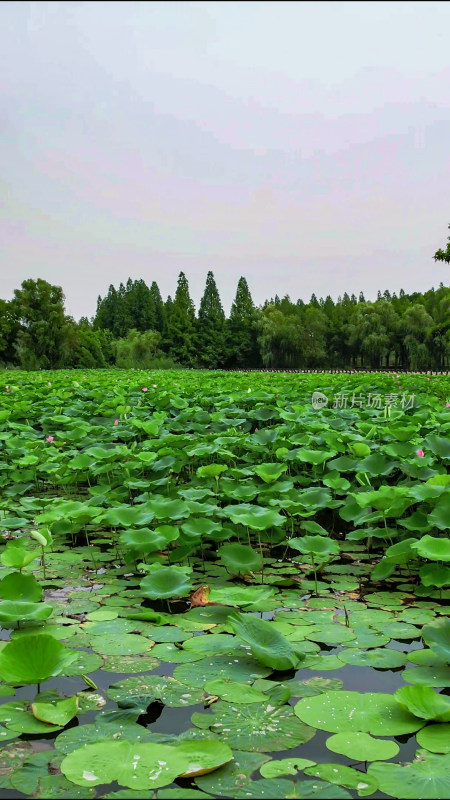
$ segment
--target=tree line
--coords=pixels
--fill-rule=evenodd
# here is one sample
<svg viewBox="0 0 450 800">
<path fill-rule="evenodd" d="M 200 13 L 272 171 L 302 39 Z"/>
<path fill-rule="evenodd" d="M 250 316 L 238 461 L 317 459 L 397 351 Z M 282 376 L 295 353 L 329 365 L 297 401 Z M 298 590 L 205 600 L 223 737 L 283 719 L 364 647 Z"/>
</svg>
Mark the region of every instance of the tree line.
<svg viewBox="0 0 450 800">
<path fill-rule="evenodd" d="M 129 280 L 117 288 L 111 285 L 106 295 L 98 298 L 96 315 L 90 320 L 83 316 L 78 322 L 65 314 L 63 289 L 40 279 L 24 281 L 11 301 L 0 300 L 0 364 L 28 369 L 65 368 L 99 368 L 114 365 L 125 368 L 189 367 L 214 369 L 253 368 L 369 368 L 390 367 L 416 369 L 428 368 L 447 369 L 450 364 L 450 289 L 442 284 L 424 293 L 379 293 L 375 302 L 366 301 L 362 293 L 357 297 L 346 293 L 335 302 L 330 296 L 319 299 L 313 294 L 309 302 L 276 296 L 257 307 L 254 303 L 245 277 L 240 277 L 229 316 L 225 315 L 214 277 L 210 270 L 197 314 L 190 295 L 188 281 L 184 273 L 180 272 L 175 294 L 164 302 L 155 280 L 149 287 L 144 280 Z"/>
</svg>

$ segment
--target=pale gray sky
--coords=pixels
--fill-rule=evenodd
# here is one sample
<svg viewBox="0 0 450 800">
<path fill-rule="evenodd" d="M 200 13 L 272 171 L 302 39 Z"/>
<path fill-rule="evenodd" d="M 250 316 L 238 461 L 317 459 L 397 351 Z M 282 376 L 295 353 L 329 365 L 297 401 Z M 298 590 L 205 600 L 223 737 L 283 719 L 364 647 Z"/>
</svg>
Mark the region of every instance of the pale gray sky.
<svg viewBox="0 0 450 800">
<path fill-rule="evenodd" d="M 213 270 L 227 313 L 241 273 L 247 277 L 255 302 L 286 292 L 294 299 L 364 291 L 367 299 L 375 299 L 377 289 L 416 291 L 449 282 L 449 266 L 433 262 L 432 253 L 446 242 L 450 217 L 450 59 L 448 45 L 450 2 L 3 2 L 0 6 L 1 134 L 0 295 L 7 299 L 26 277 L 40 277 L 63 286 L 68 312 L 77 317 L 94 314 L 97 295 L 129 277 L 158 282 L 163 296 L 174 293 L 179 270 L 186 272 L 194 301 L 198 304 L 208 269 Z"/>
</svg>

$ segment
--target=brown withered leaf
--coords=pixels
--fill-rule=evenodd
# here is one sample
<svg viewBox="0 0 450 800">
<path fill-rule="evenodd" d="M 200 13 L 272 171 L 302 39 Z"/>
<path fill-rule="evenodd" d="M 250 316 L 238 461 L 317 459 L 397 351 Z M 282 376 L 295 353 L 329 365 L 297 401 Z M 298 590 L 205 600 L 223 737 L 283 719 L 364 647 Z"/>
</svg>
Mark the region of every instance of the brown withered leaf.
<svg viewBox="0 0 450 800">
<path fill-rule="evenodd" d="M 210 605 L 209 600 L 210 588 L 206 585 L 202 585 L 190 595 L 190 604 L 192 608 L 200 607 Z"/>
</svg>

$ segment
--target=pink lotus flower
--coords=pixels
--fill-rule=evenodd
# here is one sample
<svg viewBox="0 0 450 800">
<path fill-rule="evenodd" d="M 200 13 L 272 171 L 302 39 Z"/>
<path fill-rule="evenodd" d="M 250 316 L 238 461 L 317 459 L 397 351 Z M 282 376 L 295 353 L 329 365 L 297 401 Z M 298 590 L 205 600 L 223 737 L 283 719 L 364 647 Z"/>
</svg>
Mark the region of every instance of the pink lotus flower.
<svg viewBox="0 0 450 800">
<path fill-rule="evenodd" d="M 148 391 L 148 388 L 147 387 L 143 387 L 142 389 L 142 393 L 143 391 L 144 393 Z"/>
<path fill-rule="evenodd" d="M 420 457 L 423 457 L 425 455 L 423 450 L 422 449 L 418 449 L 416 452 L 416 455 Z"/>
<path fill-rule="evenodd" d="M 54 437 L 52 435 L 48 435 L 50 436 L 46 437 L 46 441 L 50 443 L 52 443 L 54 441 Z"/>
<path fill-rule="evenodd" d="M 114 426 L 117 426 L 119 424 L 119 420 L 117 419 L 115 420 L 114 421 Z"/>
<path fill-rule="evenodd" d="M 6 392 L 9 392 L 9 385 L 7 385 L 5 386 Z"/>
<path fill-rule="evenodd" d="M 52 385 L 51 382 L 47 382 L 49 383 L 46 385 L 51 386 Z"/>
<path fill-rule="evenodd" d="M 446 402 L 446 406 L 447 408 L 450 407 L 450 402 Z"/>
</svg>

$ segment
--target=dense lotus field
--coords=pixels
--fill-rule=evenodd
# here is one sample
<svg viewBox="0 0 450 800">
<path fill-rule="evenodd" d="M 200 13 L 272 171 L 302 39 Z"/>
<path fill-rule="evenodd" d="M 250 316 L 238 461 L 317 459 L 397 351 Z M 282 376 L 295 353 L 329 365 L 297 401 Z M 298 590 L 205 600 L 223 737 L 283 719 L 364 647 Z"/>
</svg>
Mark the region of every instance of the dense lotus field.
<svg viewBox="0 0 450 800">
<path fill-rule="evenodd" d="M 450 794 L 450 544 L 447 533 L 450 522 L 450 378 L 443 376 L 251 374 L 189 371 L 112 371 L 3 373 L 0 394 L 0 627 L 0 797 L 73 798 L 384 798 L 448 798 Z M 312 407 L 312 392 L 324 393 L 329 402 L 322 408 Z"/>
</svg>

